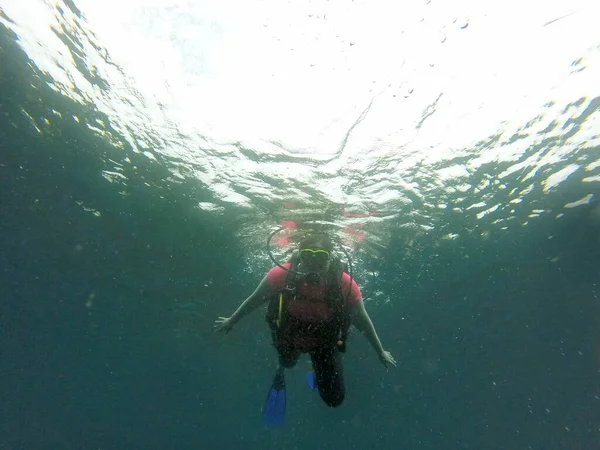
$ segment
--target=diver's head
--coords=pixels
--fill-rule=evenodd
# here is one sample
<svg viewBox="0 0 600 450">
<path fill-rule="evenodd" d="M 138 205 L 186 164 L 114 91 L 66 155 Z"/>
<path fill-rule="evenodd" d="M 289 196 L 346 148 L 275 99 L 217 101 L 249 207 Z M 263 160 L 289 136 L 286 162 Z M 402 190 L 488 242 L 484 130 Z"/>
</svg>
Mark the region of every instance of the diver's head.
<svg viewBox="0 0 600 450">
<path fill-rule="evenodd" d="M 306 273 L 305 278 L 308 283 L 313 284 L 318 284 L 325 276 L 329 270 L 332 255 L 333 245 L 331 239 L 324 235 L 312 235 L 303 240 L 300 244 L 299 250 L 300 258 L 300 271 Z"/>
</svg>

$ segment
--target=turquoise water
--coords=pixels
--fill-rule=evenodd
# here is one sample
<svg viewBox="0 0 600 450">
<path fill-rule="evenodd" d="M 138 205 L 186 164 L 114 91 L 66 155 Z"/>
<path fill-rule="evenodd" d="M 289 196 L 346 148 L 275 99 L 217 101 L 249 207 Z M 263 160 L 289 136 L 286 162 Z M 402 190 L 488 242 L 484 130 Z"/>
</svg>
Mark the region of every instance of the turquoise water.
<svg viewBox="0 0 600 450">
<path fill-rule="evenodd" d="M 0 290 L 1 448 L 227 448 L 588 449 L 597 446 L 600 430 L 598 299 L 600 240 L 598 118 L 598 41 L 588 29 L 593 3 L 580 2 L 566 12 L 554 5 L 513 17 L 496 9 L 483 10 L 464 4 L 456 12 L 425 2 L 395 21 L 385 5 L 298 4 L 284 8 L 266 4 L 229 15 L 228 5 L 198 2 L 100 9 L 89 2 L 40 2 L 25 6 L 6 1 L 0 17 Z M 288 373 L 287 425 L 277 430 L 263 426 L 261 411 L 276 362 L 262 310 L 247 318 L 227 337 L 211 331 L 215 317 L 230 314 L 272 266 L 264 247 L 268 233 L 284 221 L 322 221 L 353 256 L 355 275 L 381 339 L 400 363 L 397 369 L 384 370 L 363 337 L 354 332 L 344 361 L 348 396 L 340 409 L 327 409 L 305 384 L 308 359 Z M 510 26 L 512 33 L 497 41 L 485 33 Z M 352 27 L 360 17 L 370 32 Z M 274 250 L 282 258 L 288 246 Z"/>
</svg>

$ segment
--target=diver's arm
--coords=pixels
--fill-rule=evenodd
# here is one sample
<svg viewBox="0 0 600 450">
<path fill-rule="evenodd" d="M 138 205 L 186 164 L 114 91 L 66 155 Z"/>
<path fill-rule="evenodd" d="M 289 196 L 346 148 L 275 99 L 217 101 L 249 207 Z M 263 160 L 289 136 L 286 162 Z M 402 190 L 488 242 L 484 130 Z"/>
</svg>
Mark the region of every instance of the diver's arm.
<svg viewBox="0 0 600 450">
<path fill-rule="evenodd" d="M 379 356 L 385 351 L 384 350 L 378 336 L 373 324 L 364 306 L 364 302 L 361 299 L 356 306 L 355 309 L 352 322 L 357 329 L 365 336 Z"/>
<path fill-rule="evenodd" d="M 232 327 L 244 317 L 262 305 L 266 303 L 269 298 L 270 293 L 271 293 L 269 285 L 267 281 L 267 277 L 265 276 L 253 293 L 242 303 L 232 315 L 230 319 Z"/>
<path fill-rule="evenodd" d="M 353 323 L 358 330 L 366 337 L 376 351 L 380 360 L 386 367 L 391 366 L 396 367 L 397 363 L 389 351 L 387 351 L 383 348 L 370 318 L 367 313 L 362 300 L 360 300 L 356 308 L 353 318 Z"/>
</svg>

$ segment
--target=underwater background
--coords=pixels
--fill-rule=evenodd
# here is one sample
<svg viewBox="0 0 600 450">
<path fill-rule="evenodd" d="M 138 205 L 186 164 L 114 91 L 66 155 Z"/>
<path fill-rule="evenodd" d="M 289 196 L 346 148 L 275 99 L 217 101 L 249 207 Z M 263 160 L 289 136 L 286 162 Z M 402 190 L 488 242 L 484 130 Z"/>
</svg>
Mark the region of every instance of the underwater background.
<svg viewBox="0 0 600 450">
<path fill-rule="evenodd" d="M 600 146 L 600 38 L 594 31 L 595 3 L 589 1 L 494 7 L 475 2 L 327 2 L 126 2 L 0 0 L 0 448 L 5 449 L 265 449 L 600 449 Z M 298 234 L 318 222 L 351 253 L 355 277 L 384 347 L 398 360 L 398 368 L 385 370 L 364 338 L 354 331 L 344 361 L 347 395 L 340 408 L 328 409 L 303 380 L 310 367 L 306 356 L 287 376 L 288 403 L 285 426 L 271 429 L 262 423 L 262 409 L 277 360 L 262 310 L 246 318 L 227 336 L 212 331 L 215 318 L 231 314 L 273 265 L 265 249 L 269 232 L 284 225 L 273 252 L 282 261 Z"/>
</svg>

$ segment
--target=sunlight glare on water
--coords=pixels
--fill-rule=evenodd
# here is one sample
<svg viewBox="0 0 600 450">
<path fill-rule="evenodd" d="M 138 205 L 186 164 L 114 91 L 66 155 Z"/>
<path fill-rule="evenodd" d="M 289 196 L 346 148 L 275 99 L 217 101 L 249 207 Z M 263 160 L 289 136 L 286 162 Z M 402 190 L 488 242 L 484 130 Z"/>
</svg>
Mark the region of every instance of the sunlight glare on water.
<svg viewBox="0 0 600 450">
<path fill-rule="evenodd" d="M 523 225 L 551 213 L 552 218 L 593 200 L 600 176 L 598 129 L 600 43 L 595 24 L 600 8 L 594 0 L 521 2 L 441 1 L 398 2 L 386 1 L 239 2 L 235 1 L 80 1 L 37 2 L 34 8 L 24 2 L 6 2 L 1 22 L 15 32 L 29 57 L 52 78 L 52 88 L 107 115 L 112 128 L 99 120 L 86 125 L 118 147 L 144 153 L 148 158 L 169 168 L 173 184 L 183 179 L 196 179 L 212 192 L 213 201 L 198 201 L 198 208 L 218 214 L 238 207 L 253 226 L 279 210 L 284 202 L 294 206 L 296 218 L 331 209 L 354 212 L 353 223 L 372 224 L 375 229 L 390 218 L 414 231 L 430 231 L 447 221 L 449 213 L 466 218 L 464 227 L 440 231 L 440 238 L 456 239 L 476 226 L 481 233 Z M 579 183 L 578 195 L 564 205 L 564 211 L 548 211 L 543 200 L 568 182 Z M 104 178 L 113 183 L 128 182 L 126 149 L 121 162 L 107 162 Z M 321 218 L 336 221 L 348 220 L 349 214 Z M 42 131 L 45 122 L 32 117 L 32 123 Z M 255 235 L 264 238 L 263 228 Z"/>
</svg>

